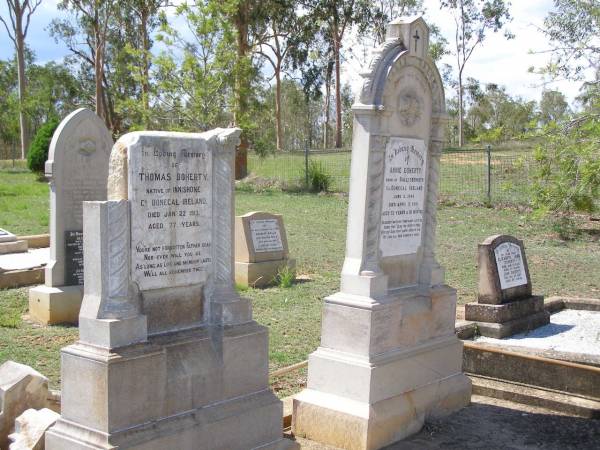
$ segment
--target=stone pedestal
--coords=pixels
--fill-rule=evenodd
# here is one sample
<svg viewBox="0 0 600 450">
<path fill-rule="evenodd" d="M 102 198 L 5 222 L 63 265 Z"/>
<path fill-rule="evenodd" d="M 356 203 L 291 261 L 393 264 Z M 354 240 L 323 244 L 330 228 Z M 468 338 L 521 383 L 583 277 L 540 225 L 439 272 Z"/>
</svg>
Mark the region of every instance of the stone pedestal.
<svg viewBox="0 0 600 450">
<path fill-rule="evenodd" d="M 377 449 L 404 438 L 419 431 L 426 419 L 441 417 L 470 404 L 471 382 L 462 372 L 462 344 L 454 335 L 455 290 L 441 286 L 422 294 L 413 290 L 391 293 L 386 298 L 370 302 L 363 298 L 339 293 L 325 299 L 323 318 L 323 333 L 321 345 L 309 358 L 308 388 L 294 398 L 293 431 L 297 435 L 345 449 Z"/>
<path fill-rule="evenodd" d="M 4 254 L 15 253 L 20 253 L 28 251 L 28 242 L 25 240 L 18 240 L 15 235 L 5 230 L 0 228 L 0 255 Z"/>
<path fill-rule="evenodd" d="M 290 270 L 295 270 L 296 262 L 294 259 L 284 259 L 282 260 L 255 262 L 235 262 L 235 279 L 236 283 L 245 286 L 260 287 L 264 287 L 274 282 L 279 272 L 287 267 Z"/>
<path fill-rule="evenodd" d="M 549 323 L 550 319 L 550 313 L 544 310 L 544 296 L 533 296 L 528 298 L 516 300 L 507 303 L 497 304 L 483 304 L 475 302 L 469 303 L 465 305 L 465 320 L 477 322 L 478 332 L 483 336 L 498 338 L 504 338 L 522 332 L 529 331 Z"/>
<path fill-rule="evenodd" d="M 29 313 L 32 318 L 41 323 L 51 325 L 65 323 L 74 324 L 78 323 L 78 319 L 83 297 L 83 286 L 72 286 L 52 287 L 44 285 L 40 285 L 29 290 Z"/>
</svg>

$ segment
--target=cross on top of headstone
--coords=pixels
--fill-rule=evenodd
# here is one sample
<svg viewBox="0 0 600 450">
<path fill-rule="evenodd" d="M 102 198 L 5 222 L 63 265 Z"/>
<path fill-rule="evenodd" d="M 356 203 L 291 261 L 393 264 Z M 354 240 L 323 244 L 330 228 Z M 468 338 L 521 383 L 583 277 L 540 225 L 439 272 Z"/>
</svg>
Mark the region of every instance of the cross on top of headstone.
<svg viewBox="0 0 600 450">
<path fill-rule="evenodd" d="M 415 41 L 415 47 L 414 51 L 416 52 L 417 51 L 418 41 L 420 38 L 419 33 L 418 35 L 418 30 L 415 30 L 415 35 L 413 35 L 413 37 Z"/>
</svg>

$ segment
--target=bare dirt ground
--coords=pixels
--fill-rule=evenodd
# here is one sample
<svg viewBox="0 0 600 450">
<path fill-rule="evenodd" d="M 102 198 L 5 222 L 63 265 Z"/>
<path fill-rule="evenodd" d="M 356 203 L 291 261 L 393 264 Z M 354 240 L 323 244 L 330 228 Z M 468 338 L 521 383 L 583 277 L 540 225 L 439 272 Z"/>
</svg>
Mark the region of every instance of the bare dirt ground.
<svg viewBox="0 0 600 450">
<path fill-rule="evenodd" d="M 445 419 L 427 423 L 420 433 L 404 441 L 388 446 L 385 450 L 434 450 L 449 449 L 472 450 L 476 449 L 495 450 L 530 450 L 534 449 L 563 450 L 573 449 L 582 450 L 600 449 L 600 421 L 563 415 L 548 410 L 480 396 L 473 396 L 471 405 Z M 334 450 L 334 448 L 320 445 L 303 439 L 298 439 L 302 450 Z"/>
</svg>

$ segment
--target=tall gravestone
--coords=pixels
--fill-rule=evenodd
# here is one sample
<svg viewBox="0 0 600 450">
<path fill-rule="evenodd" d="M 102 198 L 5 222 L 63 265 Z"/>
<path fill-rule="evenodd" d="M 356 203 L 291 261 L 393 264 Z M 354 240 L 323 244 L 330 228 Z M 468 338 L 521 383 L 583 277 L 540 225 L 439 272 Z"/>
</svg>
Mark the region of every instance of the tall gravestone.
<svg viewBox="0 0 600 450">
<path fill-rule="evenodd" d="M 462 372 L 462 344 L 455 336 L 456 291 L 444 284 L 444 273 L 434 256 L 440 158 L 446 121 L 443 87 L 438 71 L 428 55 L 429 30 L 422 18 L 397 20 L 388 25 L 386 41 L 378 50 L 364 78 L 362 90 L 353 107 L 354 125 L 346 251 L 339 292 L 324 299 L 321 346 L 309 357 L 307 388 L 294 398 L 293 431 L 297 435 L 346 449 L 373 449 L 382 447 L 418 431 L 426 419 L 445 415 L 469 404 L 471 389 L 470 381 Z"/>
<path fill-rule="evenodd" d="M 252 319 L 251 304 L 235 292 L 233 274 L 233 191 L 235 146 L 239 140 L 240 129 L 217 129 L 202 134 L 139 132 L 124 135 L 113 147 L 110 164 L 107 202 L 84 202 L 85 293 L 79 320 L 80 341 L 62 350 L 62 408 L 60 421 L 46 433 L 47 450 L 82 449 L 253 449 L 288 449 L 292 441 L 282 439 L 282 404 L 273 394 L 268 385 L 268 331 Z"/>
<path fill-rule="evenodd" d="M 82 201 L 105 200 L 107 193 L 106 186 L 110 153 L 113 142 L 111 134 L 101 119 L 92 111 L 82 108 L 73 112 L 62 121 L 53 136 L 45 166 L 45 173 L 50 185 L 50 259 L 45 270 L 45 284 L 29 290 L 29 313 L 32 318 L 44 324 L 65 323 L 76 323 L 83 295 L 83 230 Z"/>
</svg>

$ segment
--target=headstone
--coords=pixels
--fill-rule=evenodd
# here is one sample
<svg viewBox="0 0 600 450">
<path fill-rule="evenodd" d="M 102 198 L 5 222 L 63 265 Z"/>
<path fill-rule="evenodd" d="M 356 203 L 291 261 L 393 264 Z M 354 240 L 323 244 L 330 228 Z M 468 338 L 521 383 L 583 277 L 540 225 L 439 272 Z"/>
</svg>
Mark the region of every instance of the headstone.
<svg viewBox="0 0 600 450">
<path fill-rule="evenodd" d="M 514 237 L 506 235 L 495 235 L 489 237 L 478 246 L 478 266 L 479 276 L 478 301 L 465 304 L 465 319 L 477 322 L 479 333 L 484 336 L 500 338 L 539 327 L 549 323 L 549 313 L 545 311 L 543 296 L 532 295 L 532 285 L 524 246 L 522 241 Z"/>
<path fill-rule="evenodd" d="M 11 361 L 6 361 L 0 367 L 0 449 L 8 449 L 8 436 L 13 431 L 15 419 L 19 416 L 26 410 L 30 408 L 42 408 L 46 406 L 46 401 L 48 394 L 48 379 L 38 372 L 28 366 Z"/>
<path fill-rule="evenodd" d="M 25 240 L 20 240 L 13 234 L 4 229 L 0 228 L 0 255 L 4 254 L 15 253 L 22 253 L 28 251 L 28 242 Z"/>
<path fill-rule="evenodd" d="M 235 280 L 239 285 L 260 287 L 268 285 L 275 280 L 279 272 L 287 267 L 290 271 L 295 269 L 295 260 L 289 258 L 287 238 L 282 216 L 263 212 L 251 212 L 235 218 Z"/>
<path fill-rule="evenodd" d="M 45 284 L 29 290 L 29 314 L 35 320 L 44 324 L 69 323 L 77 323 L 83 292 L 82 229 L 83 231 L 82 201 L 105 200 L 110 152 L 113 142 L 111 134 L 102 120 L 92 111 L 81 108 L 68 115 L 59 125 L 53 136 L 45 166 L 45 173 L 50 185 L 50 259 L 45 270 Z"/>
<path fill-rule="evenodd" d="M 61 415 L 47 408 L 38 410 L 34 409 L 28 409 L 15 420 L 15 432 L 9 436 L 11 442 L 9 450 L 45 450 L 45 443 L 44 435 L 47 429 L 51 427 Z"/>
<path fill-rule="evenodd" d="M 435 257 L 436 214 L 441 152 L 446 124 L 445 102 L 442 82 L 436 66 L 428 55 L 429 30 L 422 18 L 403 18 L 389 24 L 385 43 L 376 51 L 353 109 L 354 117 L 346 253 L 342 270 L 340 291 L 324 300 L 320 346 L 309 358 L 307 388 L 294 398 L 293 433 L 339 448 L 374 449 L 383 447 L 419 431 L 425 419 L 444 416 L 470 403 L 471 383 L 462 372 L 462 344 L 455 336 L 456 291 L 444 284 L 444 273 Z"/>
<path fill-rule="evenodd" d="M 235 146 L 239 140 L 240 129 L 217 129 L 200 134 L 159 132 L 137 132 L 122 136 L 113 148 L 110 161 L 107 202 L 84 202 L 84 297 L 79 320 L 80 342 L 62 349 L 62 407 L 60 420 L 46 434 L 46 449 L 193 449 L 219 449 L 288 448 L 291 441 L 281 439 L 282 405 L 268 387 L 268 331 L 253 321 L 250 302 L 235 293 L 233 271 L 233 199 Z"/>
</svg>

